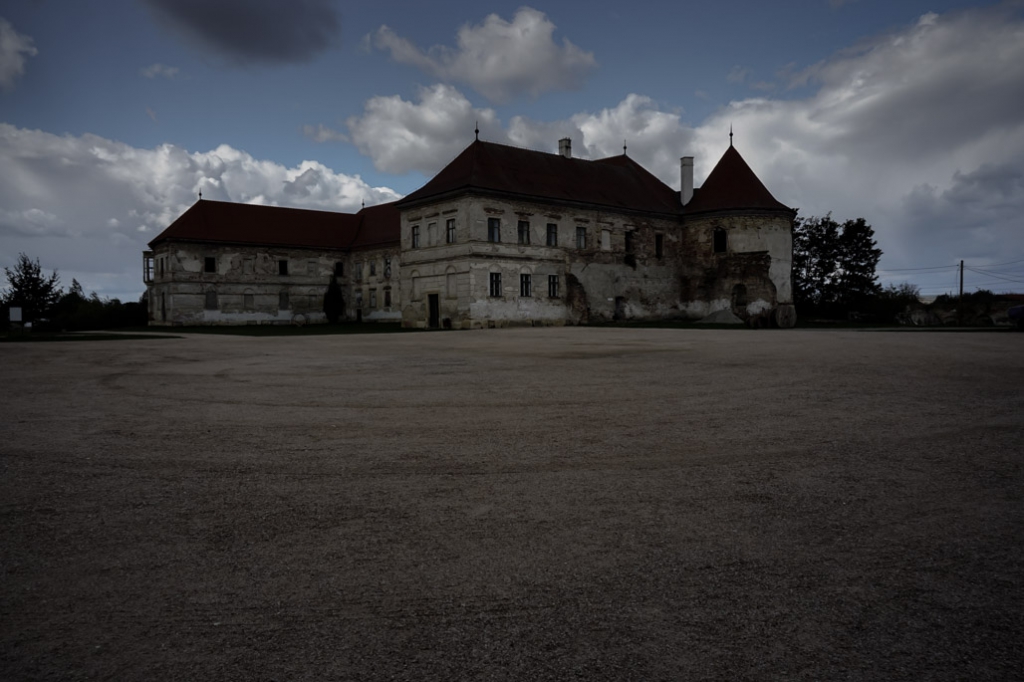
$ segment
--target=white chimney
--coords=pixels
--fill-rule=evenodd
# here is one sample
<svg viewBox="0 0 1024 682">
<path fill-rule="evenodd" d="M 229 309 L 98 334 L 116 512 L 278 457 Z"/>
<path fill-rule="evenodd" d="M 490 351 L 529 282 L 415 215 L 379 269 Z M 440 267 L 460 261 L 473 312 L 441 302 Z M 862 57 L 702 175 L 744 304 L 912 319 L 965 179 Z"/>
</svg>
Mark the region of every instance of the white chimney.
<svg viewBox="0 0 1024 682">
<path fill-rule="evenodd" d="M 681 203 L 685 205 L 690 202 L 693 196 L 693 156 L 685 156 L 681 158 Z"/>
<path fill-rule="evenodd" d="M 571 147 L 571 138 L 566 137 L 559 140 L 559 155 L 560 155 L 566 158 L 572 158 Z"/>
</svg>

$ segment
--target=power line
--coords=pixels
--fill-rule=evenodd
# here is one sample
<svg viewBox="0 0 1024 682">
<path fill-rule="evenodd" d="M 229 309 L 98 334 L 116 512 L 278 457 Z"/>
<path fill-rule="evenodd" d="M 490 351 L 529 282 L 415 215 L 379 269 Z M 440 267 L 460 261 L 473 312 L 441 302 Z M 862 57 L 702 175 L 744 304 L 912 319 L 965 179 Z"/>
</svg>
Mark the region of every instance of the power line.
<svg viewBox="0 0 1024 682">
<path fill-rule="evenodd" d="M 986 277 L 998 279 L 1007 281 L 1011 282 L 1024 284 L 1024 279 L 1016 279 L 1005 277 L 991 273 L 980 271 L 970 267 L 967 267 L 966 269 Z"/>
<path fill-rule="evenodd" d="M 991 268 L 1020 263 L 1024 262 L 1024 258 L 1019 260 L 1017 260 L 1004 263 L 986 265 L 982 266 L 970 266 L 972 267 L 987 268 Z"/>
<path fill-rule="evenodd" d="M 880 269 L 879 272 L 895 273 L 916 271 L 933 270 L 943 270 L 959 267 L 956 265 L 944 265 L 946 266 L 941 266 L 917 268 L 897 269 Z"/>
</svg>

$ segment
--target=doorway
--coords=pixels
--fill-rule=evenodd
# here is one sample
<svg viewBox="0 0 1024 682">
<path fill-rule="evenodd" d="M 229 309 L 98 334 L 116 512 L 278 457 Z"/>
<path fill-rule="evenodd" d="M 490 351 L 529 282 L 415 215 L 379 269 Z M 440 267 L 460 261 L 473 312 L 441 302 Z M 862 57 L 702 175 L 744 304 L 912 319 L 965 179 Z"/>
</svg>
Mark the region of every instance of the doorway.
<svg viewBox="0 0 1024 682">
<path fill-rule="evenodd" d="M 428 294 L 428 302 L 429 314 L 428 325 L 430 329 L 435 329 L 439 328 L 439 294 Z"/>
</svg>

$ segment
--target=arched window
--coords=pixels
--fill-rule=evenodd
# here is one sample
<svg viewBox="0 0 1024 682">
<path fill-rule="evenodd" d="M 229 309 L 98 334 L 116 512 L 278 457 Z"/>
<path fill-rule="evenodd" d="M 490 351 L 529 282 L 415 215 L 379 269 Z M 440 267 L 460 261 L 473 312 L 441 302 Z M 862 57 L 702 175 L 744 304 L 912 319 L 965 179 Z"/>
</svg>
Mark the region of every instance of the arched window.
<svg viewBox="0 0 1024 682">
<path fill-rule="evenodd" d="M 732 306 L 734 310 L 741 311 L 747 307 L 747 290 L 745 284 L 737 284 L 733 287 L 732 294 Z"/>
</svg>

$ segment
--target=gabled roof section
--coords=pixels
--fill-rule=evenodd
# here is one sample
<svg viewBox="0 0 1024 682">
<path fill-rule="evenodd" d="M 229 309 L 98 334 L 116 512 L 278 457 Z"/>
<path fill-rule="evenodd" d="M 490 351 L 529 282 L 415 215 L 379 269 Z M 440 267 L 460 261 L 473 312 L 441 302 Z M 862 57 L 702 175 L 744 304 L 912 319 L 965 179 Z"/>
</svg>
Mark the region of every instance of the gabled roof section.
<svg viewBox="0 0 1024 682">
<path fill-rule="evenodd" d="M 392 203 L 365 208 L 356 214 L 206 200 L 199 200 L 149 243 L 151 248 L 165 240 L 176 240 L 228 244 L 241 244 L 328 249 L 345 249 L 355 246 L 365 246 L 398 242 L 400 227 L 399 214 Z"/>
<path fill-rule="evenodd" d="M 693 199 L 684 207 L 687 214 L 717 211 L 755 210 L 760 211 L 794 211 L 775 199 L 734 147 L 730 146 L 699 189 L 695 189 Z"/>
<path fill-rule="evenodd" d="M 568 158 L 555 154 L 524 149 L 476 140 L 423 187 L 396 203 L 402 209 L 428 200 L 465 192 L 490 193 L 528 199 L 589 204 L 615 209 L 678 215 L 682 211 L 677 193 L 625 155 L 597 161 Z"/>
</svg>

